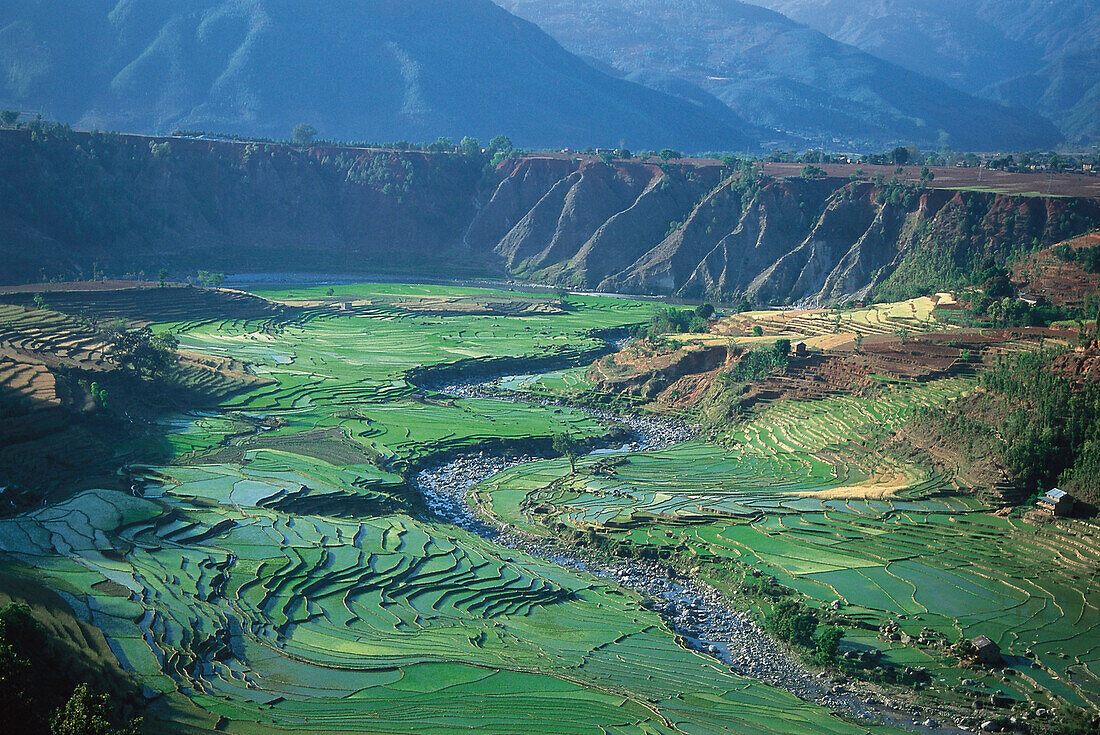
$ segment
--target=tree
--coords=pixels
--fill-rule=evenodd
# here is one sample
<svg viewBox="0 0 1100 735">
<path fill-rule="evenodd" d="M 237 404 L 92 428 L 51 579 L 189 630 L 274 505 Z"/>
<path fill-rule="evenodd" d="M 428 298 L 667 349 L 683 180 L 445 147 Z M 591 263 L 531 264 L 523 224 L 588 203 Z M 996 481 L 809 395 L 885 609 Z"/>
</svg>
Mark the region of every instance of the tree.
<svg viewBox="0 0 1100 735">
<path fill-rule="evenodd" d="M 678 159 L 682 158 L 682 154 L 678 151 L 668 148 L 660 150 L 659 157 L 662 161 L 668 161 L 672 159 Z"/>
<path fill-rule="evenodd" d="M 629 160 L 633 157 L 632 152 L 624 147 L 620 147 L 616 153 L 618 158 L 625 160 Z"/>
<path fill-rule="evenodd" d="M 920 173 L 920 181 L 926 185 L 935 179 L 935 175 L 928 166 L 922 166 Z"/>
<path fill-rule="evenodd" d="M 827 177 L 826 171 L 819 167 L 811 164 L 804 167 L 801 172 L 801 178 L 809 180 L 819 180 Z"/>
<path fill-rule="evenodd" d="M 36 310 L 42 310 L 47 308 L 47 304 L 42 293 L 37 293 L 33 295 L 32 301 L 33 305 Z"/>
<path fill-rule="evenodd" d="M 554 295 L 559 301 L 563 301 L 569 296 L 570 292 L 566 286 L 562 285 L 556 285 L 553 290 Z"/>
<path fill-rule="evenodd" d="M 161 268 L 158 273 L 158 286 L 161 288 L 165 287 L 167 278 L 169 274 L 168 270 L 164 268 Z"/>
<path fill-rule="evenodd" d="M 755 337 L 759 337 L 763 336 L 763 328 L 759 325 L 754 325 L 752 329 L 752 335 Z"/>
<path fill-rule="evenodd" d="M 898 146 L 891 152 L 890 156 L 893 163 L 898 166 L 903 166 L 909 161 L 910 155 L 908 149 L 902 146 Z"/>
<path fill-rule="evenodd" d="M 777 340 L 774 348 L 777 355 L 784 358 L 790 354 L 791 344 L 790 340 L 786 338 L 782 338 Z"/>
<path fill-rule="evenodd" d="M 299 146 L 308 146 L 313 142 L 318 132 L 313 126 L 305 123 L 301 123 L 294 127 L 292 134 L 292 141 Z"/>
<path fill-rule="evenodd" d="M 457 147 L 453 138 L 442 136 L 428 146 L 428 149 L 433 152 L 448 152 L 456 150 Z"/>
<path fill-rule="evenodd" d="M 10 110 L 0 111 L 0 122 L 6 127 L 12 127 L 17 122 L 20 115 L 20 111 Z"/>
<path fill-rule="evenodd" d="M 498 135 L 490 140 L 487 149 L 490 154 L 502 153 L 510 153 L 514 148 L 512 141 L 506 135 Z"/>
<path fill-rule="evenodd" d="M 71 698 L 52 715 L 50 722 L 50 731 L 52 735 L 135 735 L 139 732 L 140 720 L 136 719 L 121 728 L 112 727 L 109 718 L 111 710 L 109 695 L 103 694 L 93 694 L 86 683 L 81 683 L 75 689 Z"/>
<path fill-rule="evenodd" d="M 613 161 L 615 157 L 615 152 L 610 150 L 601 150 L 599 153 L 599 157 L 605 164 L 610 165 Z"/>
<path fill-rule="evenodd" d="M 715 309 L 713 305 L 709 303 L 704 303 L 696 307 L 695 314 L 702 319 L 708 320 L 715 315 Z"/>
<path fill-rule="evenodd" d="M 827 665 L 836 663 L 839 653 L 839 644 L 843 636 L 843 630 L 837 627 L 831 627 L 819 626 L 814 639 L 815 645 L 815 657 L 818 663 Z"/>
<path fill-rule="evenodd" d="M 479 139 L 467 136 L 462 138 L 459 144 L 459 152 L 464 156 L 470 158 L 476 157 L 482 155 L 482 148 Z"/>
<path fill-rule="evenodd" d="M 854 340 L 855 350 L 857 353 L 861 352 L 861 349 L 863 341 L 863 334 L 857 333 Z"/>
<path fill-rule="evenodd" d="M 576 474 L 576 461 L 581 454 L 581 449 L 580 445 L 572 435 L 567 433 L 559 433 L 554 435 L 552 443 L 552 447 L 554 451 L 564 456 L 568 459 L 572 473 Z"/>
<path fill-rule="evenodd" d="M 152 379 L 165 375 L 175 362 L 175 350 L 178 346 L 178 339 L 170 332 L 154 334 L 149 326 L 136 329 L 114 331 L 107 340 L 111 343 L 110 358 L 122 369 L 132 373 L 143 379 Z"/>
</svg>

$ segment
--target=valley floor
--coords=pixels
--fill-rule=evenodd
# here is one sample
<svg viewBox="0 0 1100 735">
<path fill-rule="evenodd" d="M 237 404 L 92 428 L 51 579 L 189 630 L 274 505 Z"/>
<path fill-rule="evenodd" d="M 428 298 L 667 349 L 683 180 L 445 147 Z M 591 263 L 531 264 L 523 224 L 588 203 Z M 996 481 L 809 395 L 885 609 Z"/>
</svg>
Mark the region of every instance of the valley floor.
<svg viewBox="0 0 1100 735">
<path fill-rule="evenodd" d="M 609 350 L 603 335 L 649 320 L 651 303 L 575 295 L 564 304 L 548 297 L 441 286 L 351 284 L 338 286 L 258 289 L 221 309 L 181 311 L 179 295 L 144 289 L 80 301 L 82 309 L 146 322 L 179 335 L 181 350 L 223 383 L 239 375 L 210 408 L 144 414 L 144 432 L 117 449 L 130 485 L 52 488 L 48 503 L 0 520 L 0 544 L 8 570 L 55 591 L 86 621 L 102 630 L 115 657 L 146 689 L 149 732 L 326 733 L 374 732 L 861 733 L 897 731 L 875 721 L 882 714 L 915 727 L 903 705 L 917 695 L 969 725 L 993 715 L 1027 715 L 1065 702 L 1094 705 L 1100 696 L 1100 599 L 1093 588 L 1100 549 L 1085 521 L 1036 524 L 959 493 L 941 468 L 880 449 L 877 437 L 921 406 L 939 405 L 972 389 L 975 378 L 965 372 L 912 383 L 888 381 L 876 396 L 826 395 L 811 401 L 776 401 L 720 438 L 686 440 L 678 424 L 616 416 L 557 400 L 586 387 L 581 367 Z M 868 703 L 843 681 L 818 678 L 760 632 L 776 601 L 744 590 L 765 577 L 843 625 L 842 651 L 886 672 L 920 671 Z M 11 361 L 65 348 L 65 359 L 82 370 L 95 370 L 97 349 L 61 311 L 4 307 Z M 947 644 L 980 633 L 999 641 L 1008 663 L 997 671 L 963 666 Z M 574 473 L 565 459 L 551 459 L 551 438 L 564 432 L 603 450 L 583 456 Z M 443 390 L 457 376 L 522 371 L 488 392 Z M 25 384 L 50 412 L 69 401 L 42 376 Z M 47 295 L 60 310 L 66 297 Z M 17 585 L 0 593 L 18 599 Z"/>
</svg>

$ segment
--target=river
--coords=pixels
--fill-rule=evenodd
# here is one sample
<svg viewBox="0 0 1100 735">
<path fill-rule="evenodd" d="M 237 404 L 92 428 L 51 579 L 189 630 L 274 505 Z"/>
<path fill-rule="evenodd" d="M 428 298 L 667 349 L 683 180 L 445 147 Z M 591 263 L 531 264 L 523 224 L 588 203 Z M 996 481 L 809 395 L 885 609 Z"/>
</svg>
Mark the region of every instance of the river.
<svg viewBox="0 0 1100 735">
<path fill-rule="evenodd" d="M 736 673 L 788 690 L 803 700 L 815 702 L 855 720 L 882 721 L 926 733 L 959 732 L 956 728 L 942 729 L 929 719 L 927 711 L 897 700 L 870 685 L 849 683 L 824 672 L 812 673 L 790 652 L 763 632 L 748 612 L 741 610 L 711 585 L 659 562 L 637 559 L 620 561 L 592 551 L 525 533 L 508 525 L 480 517 L 470 508 L 469 491 L 500 472 L 548 458 L 537 454 L 476 452 L 456 456 L 422 470 L 412 480 L 439 521 L 454 524 L 506 548 L 521 551 L 556 565 L 595 576 L 641 594 L 669 626 L 682 645 L 711 656 L 730 666 Z M 628 430 L 626 441 L 604 442 L 594 449 L 594 453 L 655 451 L 694 438 L 696 429 L 681 422 L 663 418 L 574 407 L 603 422 L 620 424 Z M 486 398 L 521 403 L 556 404 L 560 401 L 529 398 L 500 388 L 501 382 L 517 376 L 499 376 L 494 378 L 432 386 L 432 390 L 456 398 Z"/>
</svg>

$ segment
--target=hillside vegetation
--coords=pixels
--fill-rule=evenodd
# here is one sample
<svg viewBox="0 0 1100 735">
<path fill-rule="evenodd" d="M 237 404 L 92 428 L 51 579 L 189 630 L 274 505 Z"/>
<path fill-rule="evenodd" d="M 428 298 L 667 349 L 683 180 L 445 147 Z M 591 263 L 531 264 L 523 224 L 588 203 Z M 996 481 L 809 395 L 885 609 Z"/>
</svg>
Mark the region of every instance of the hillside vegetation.
<svg viewBox="0 0 1100 735">
<path fill-rule="evenodd" d="M 236 272 L 291 272 L 512 277 L 602 291 L 746 300 L 756 304 L 829 303 L 868 296 L 903 298 L 965 284 L 991 259 L 996 265 L 1100 226 L 1100 206 L 1096 199 L 952 189 L 879 177 L 770 177 L 753 165 L 676 159 L 540 155 L 505 158 L 494 167 L 482 152 L 412 151 L 228 142 L 75 133 L 65 127 L 31 123 L 20 129 L 0 131 L 0 223 L 8 234 L 1 247 L 8 267 L 0 277 L 11 282 L 166 271 L 180 280 L 200 269 Z"/>
</svg>

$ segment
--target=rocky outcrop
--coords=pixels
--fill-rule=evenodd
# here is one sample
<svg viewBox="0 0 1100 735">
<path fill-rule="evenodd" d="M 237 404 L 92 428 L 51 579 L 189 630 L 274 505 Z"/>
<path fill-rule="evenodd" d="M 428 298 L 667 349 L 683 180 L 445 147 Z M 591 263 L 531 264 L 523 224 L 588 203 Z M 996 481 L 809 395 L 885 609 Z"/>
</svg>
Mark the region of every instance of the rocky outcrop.
<svg viewBox="0 0 1100 735">
<path fill-rule="evenodd" d="M 480 155 L 324 147 L 303 149 L 273 144 L 74 133 L 61 127 L 0 130 L 0 241 L 6 267 L 0 280 L 26 282 L 93 274 L 153 274 L 163 267 L 178 278 L 199 269 L 241 273 L 332 273 L 437 277 L 506 277 L 589 290 L 814 306 L 868 296 L 902 297 L 952 288 L 990 258 L 999 263 L 1028 248 L 1053 244 L 1100 226 L 1100 199 L 1064 197 L 1014 196 L 841 179 L 768 178 L 745 172 L 733 177 L 716 161 L 602 160 L 565 154 L 529 155 L 490 169 Z"/>
</svg>

